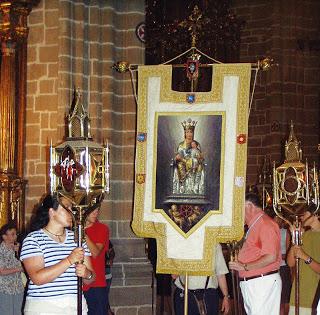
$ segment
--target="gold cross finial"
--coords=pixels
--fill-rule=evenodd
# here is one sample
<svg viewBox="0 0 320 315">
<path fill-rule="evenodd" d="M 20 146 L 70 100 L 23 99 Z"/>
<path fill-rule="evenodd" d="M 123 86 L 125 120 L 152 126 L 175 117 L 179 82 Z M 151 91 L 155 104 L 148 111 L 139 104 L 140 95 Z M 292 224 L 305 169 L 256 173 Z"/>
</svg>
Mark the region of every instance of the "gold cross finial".
<svg viewBox="0 0 320 315">
<path fill-rule="evenodd" d="M 199 9 L 197 5 L 196 5 L 193 10 L 191 14 L 191 15 L 188 16 L 188 18 L 179 23 L 179 27 L 185 28 L 190 32 L 192 40 L 192 47 L 195 47 L 196 43 L 197 35 L 204 25 L 208 23 L 208 19 L 207 18 L 203 18 L 203 15 Z"/>
</svg>

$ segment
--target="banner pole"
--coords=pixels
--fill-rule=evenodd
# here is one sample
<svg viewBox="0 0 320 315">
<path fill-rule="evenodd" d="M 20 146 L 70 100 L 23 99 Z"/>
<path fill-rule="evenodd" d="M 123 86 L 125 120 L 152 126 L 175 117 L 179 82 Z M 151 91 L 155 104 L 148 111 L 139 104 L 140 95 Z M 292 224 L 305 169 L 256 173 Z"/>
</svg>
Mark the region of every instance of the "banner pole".
<svg viewBox="0 0 320 315">
<path fill-rule="evenodd" d="M 188 315 L 188 272 L 186 272 L 185 274 L 185 278 L 184 295 L 184 315 Z"/>
</svg>

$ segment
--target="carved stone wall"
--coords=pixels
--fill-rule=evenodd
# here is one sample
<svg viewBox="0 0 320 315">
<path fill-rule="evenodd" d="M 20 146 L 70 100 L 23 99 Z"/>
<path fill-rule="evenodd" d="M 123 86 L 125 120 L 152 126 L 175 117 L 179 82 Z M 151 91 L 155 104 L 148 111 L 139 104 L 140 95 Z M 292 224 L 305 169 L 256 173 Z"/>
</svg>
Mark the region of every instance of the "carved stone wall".
<svg viewBox="0 0 320 315">
<path fill-rule="evenodd" d="M 250 62 L 265 56 L 271 56 L 279 65 L 268 72 L 259 74 L 249 122 L 247 184 L 255 184 L 262 167 L 265 156 L 281 165 L 284 157 L 284 143 L 288 137 L 290 129 L 290 120 L 294 122 L 295 134 L 302 144 L 303 160 L 307 157 L 309 162 L 319 162 L 319 154 L 317 150 L 320 134 L 319 126 L 320 114 L 320 40 L 319 36 L 320 26 L 320 20 L 318 14 L 320 10 L 320 2 L 316 0 L 306 2 L 296 1 L 273 1 L 263 0 L 252 2 L 248 1 L 236 0 L 233 4 L 234 13 L 246 22 L 241 34 L 241 41 L 240 58 L 241 62 Z"/>
<path fill-rule="evenodd" d="M 130 227 L 132 213 L 136 110 L 129 75 L 116 73 L 111 67 L 116 61 L 123 60 L 140 64 L 144 64 L 144 47 L 135 34 L 136 26 L 144 20 L 144 0 L 122 1 L 102 1 L 42 0 L 39 5 L 32 13 L 29 19 L 30 31 L 28 49 L 27 113 L 26 118 L 26 150 L 25 175 L 28 180 L 26 196 L 27 223 L 35 205 L 48 188 L 49 180 L 49 150 L 50 140 L 55 145 L 63 140 L 65 133 L 65 122 L 64 117 L 68 113 L 74 86 L 82 91 L 83 103 L 87 106 L 91 120 L 91 133 L 95 142 L 109 141 L 110 147 L 111 180 L 110 195 L 106 196 L 101 209 L 101 221 L 110 225 L 112 241 L 117 252 L 113 268 L 113 282 L 111 290 L 111 304 L 117 315 L 122 314 L 151 314 L 151 267 L 144 252 L 144 240 L 136 238 Z"/>
</svg>

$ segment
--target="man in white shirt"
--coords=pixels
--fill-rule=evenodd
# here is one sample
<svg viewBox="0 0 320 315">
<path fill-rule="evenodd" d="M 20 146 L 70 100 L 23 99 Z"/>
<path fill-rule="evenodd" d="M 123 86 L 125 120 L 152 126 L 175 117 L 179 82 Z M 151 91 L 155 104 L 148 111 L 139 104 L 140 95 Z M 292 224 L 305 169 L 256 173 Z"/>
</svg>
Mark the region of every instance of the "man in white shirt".
<svg viewBox="0 0 320 315">
<path fill-rule="evenodd" d="M 213 267 L 214 275 L 209 277 L 205 276 L 188 276 L 188 315 L 201 315 L 206 314 L 215 315 L 219 315 L 219 301 L 218 286 L 223 293 L 223 298 L 221 311 L 227 314 L 230 308 L 228 289 L 225 276 L 229 271 L 225 262 L 220 243 L 216 246 L 215 259 L 215 264 Z M 184 290 L 185 276 L 174 276 L 176 288 L 174 295 L 174 299 L 175 315 L 184 315 Z"/>
</svg>

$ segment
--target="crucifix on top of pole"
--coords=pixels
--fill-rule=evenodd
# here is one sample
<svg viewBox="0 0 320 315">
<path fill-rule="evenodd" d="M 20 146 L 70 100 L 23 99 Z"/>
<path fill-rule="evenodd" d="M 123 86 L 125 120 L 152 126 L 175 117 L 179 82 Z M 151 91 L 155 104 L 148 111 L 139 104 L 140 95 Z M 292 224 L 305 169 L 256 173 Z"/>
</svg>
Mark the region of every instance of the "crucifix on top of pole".
<svg viewBox="0 0 320 315">
<path fill-rule="evenodd" d="M 291 124 L 289 138 L 285 145 L 285 162 L 276 168 L 274 163 L 273 170 L 273 208 L 277 216 L 284 220 L 291 226 L 292 236 L 292 245 L 302 245 L 301 221 L 300 217 L 305 212 L 307 207 L 313 203 L 317 212 L 319 209 L 319 192 L 318 173 L 315 164 L 310 168 L 307 161 L 302 162 L 302 151 L 299 142 L 294 133 L 292 121 Z M 299 315 L 299 258 L 296 258 L 295 305 L 295 315 Z"/>
</svg>

